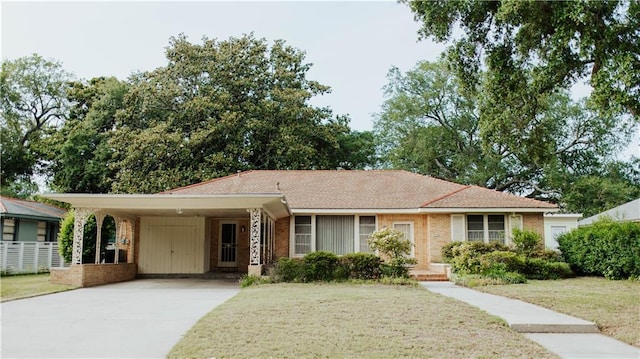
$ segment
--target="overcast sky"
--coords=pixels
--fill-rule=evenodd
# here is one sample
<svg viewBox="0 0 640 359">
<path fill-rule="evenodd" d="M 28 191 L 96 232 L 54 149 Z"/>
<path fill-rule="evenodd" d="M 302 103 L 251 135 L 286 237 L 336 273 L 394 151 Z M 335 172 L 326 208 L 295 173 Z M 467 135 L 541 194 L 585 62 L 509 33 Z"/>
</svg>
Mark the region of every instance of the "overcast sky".
<svg viewBox="0 0 640 359">
<path fill-rule="evenodd" d="M 132 72 L 152 70 L 166 64 L 164 50 L 170 37 L 183 33 L 194 43 L 200 43 L 202 37 L 224 39 L 252 32 L 258 37 L 269 40 L 282 39 L 291 45 L 306 52 L 306 61 L 314 64 L 307 77 L 332 88 L 332 93 L 313 100 L 314 105 L 330 106 L 336 114 L 347 114 L 351 119 L 351 127 L 357 130 L 371 130 L 373 125 L 373 114 L 379 111 L 384 98 L 382 88 L 386 83 L 386 74 L 393 65 L 406 72 L 420 60 L 435 60 L 445 47 L 430 41 L 417 41 L 418 26 L 407 6 L 388 1 L 370 2 L 299 2 L 290 1 L 272 2 L 117 2 L 10 2 L 1 0 L 1 59 L 13 59 L 34 53 L 61 61 L 65 69 L 79 78 L 88 79 L 99 76 L 114 76 L 125 80 Z M 639 156 L 637 140 L 626 153 Z"/>
</svg>

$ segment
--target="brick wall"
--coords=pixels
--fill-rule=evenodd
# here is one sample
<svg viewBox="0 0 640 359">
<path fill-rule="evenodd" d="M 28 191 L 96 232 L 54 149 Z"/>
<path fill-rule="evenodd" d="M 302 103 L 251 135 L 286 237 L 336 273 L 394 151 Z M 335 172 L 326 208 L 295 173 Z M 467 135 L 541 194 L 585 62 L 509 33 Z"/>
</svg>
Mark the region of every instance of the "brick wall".
<svg viewBox="0 0 640 359">
<path fill-rule="evenodd" d="M 450 242 L 451 242 L 451 214 L 431 214 L 429 217 L 429 247 L 430 261 L 434 263 L 442 262 L 441 250 L 443 246 Z"/>
<path fill-rule="evenodd" d="M 427 227 L 427 215 L 396 214 L 382 214 L 377 216 L 377 228 L 379 229 L 387 227 L 392 228 L 395 222 L 413 222 L 414 238 L 414 254 L 417 261 L 415 268 L 418 269 L 427 269 L 429 264 L 429 243 Z"/>
<path fill-rule="evenodd" d="M 131 280 L 135 279 L 137 271 L 137 266 L 132 263 L 123 263 L 121 264 L 91 264 L 73 265 L 67 268 L 52 268 L 50 276 L 51 283 L 77 286 L 82 287 L 94 286 Z"/>
<path fill-rule="evenodd" d="M 544 220 L 543 213 L 530 213 L 528 214 L 522 214 L 523 220 L 523 229 L 533 231 L 541 235 L 544 242 Z"/>
<path fill-rule="evenodd" d="M 282 257 L 289 257 L 290 249 L 290 217 L 286 217 L 277 220 L 275 226 L 275 255 L 276 259 Z"/>
</svg>

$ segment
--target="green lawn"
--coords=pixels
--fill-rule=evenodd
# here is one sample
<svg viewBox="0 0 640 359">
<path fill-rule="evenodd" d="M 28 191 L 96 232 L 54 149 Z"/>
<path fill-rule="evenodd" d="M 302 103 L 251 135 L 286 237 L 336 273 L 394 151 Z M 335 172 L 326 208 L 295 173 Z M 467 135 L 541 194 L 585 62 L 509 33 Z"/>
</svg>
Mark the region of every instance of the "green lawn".
<svg viewBox="0 0 640 359">
<path fill-rule="evenodd" d="M 597 323 L 603 333 L 640 348 L 640 281 L 615 281 L 602 278 L 582 277 L 570 279 L 551 281 L 530 281 L 526 284 L 477 287 L 473 289 L 490 293 L 514 298 Z"/>
<path fill-rule="evenodd" d="M 47 272 L 46 274 L 7 276 L 0 277 L 0 301 L 4 301 L 17 299 L 52 293 L 73 289 L 76 287 L 64 285 L 51 284 L 49 280 L 50 276 Z"/>
<path fill-rule="evenodd" d="M 168 357 L 174 358 L 267 357 L 342 357 L 373 358 L 406 357 L 471 358 L 475 357 L 498 358 L 511 357 L 543 358 L 556 356 L 537 344 L 508 328 L 504 322 L 464 303 L 432 293 L 419 286 L 407 286 L 352 284 L 271 284 L 244 288 L 240 293 L 205 316 L 175 345 Z"/>
</svg>

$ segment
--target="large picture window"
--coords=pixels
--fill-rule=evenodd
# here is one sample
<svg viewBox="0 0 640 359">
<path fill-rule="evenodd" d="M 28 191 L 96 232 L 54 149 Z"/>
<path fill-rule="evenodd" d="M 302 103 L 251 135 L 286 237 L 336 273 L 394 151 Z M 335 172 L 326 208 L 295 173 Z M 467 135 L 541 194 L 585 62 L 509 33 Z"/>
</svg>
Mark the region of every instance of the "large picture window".
<svg viewBox="0 0 640 359">
<path fill-rule="evenodd" d="M 304 216 L 295 216 L 293 221 L 292 246 L 292 256 L 301 256 L 314 251 L 326 251 L 341 255 L 356 252 L 371 252 L 367 242 L 368 237 L 376 230 L 376 220 L 375 216 L 342 215 L 308 215 Z"/>
</svg>

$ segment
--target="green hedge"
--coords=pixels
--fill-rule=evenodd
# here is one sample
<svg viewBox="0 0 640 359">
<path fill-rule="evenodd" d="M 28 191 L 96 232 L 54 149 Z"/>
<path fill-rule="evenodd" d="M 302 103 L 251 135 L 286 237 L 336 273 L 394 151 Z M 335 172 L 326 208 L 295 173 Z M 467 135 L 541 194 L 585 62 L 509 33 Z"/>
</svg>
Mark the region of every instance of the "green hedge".
<svg viewBox="0 0 640 359">
<path fill-rule="evenodd" d="M 603 276 L 610 279 L 617 279 L 636 278 L 640 277 L 640 223 L 625 222 L 620 223 L 604 220 L 585 227 L 580 227 L 558 237 L 559 248 L 564 258 L 575 272 L 584 275 L 594 275 Z"/>
<path fill-rule="evenodd" d="M 276 282 L 305 282 L 343 280 L 353 279 L 366 280 L 373 280 L 380 279 L 383 273 L 382 269 L 383 265 L 382 260 L 374 254 L 368 253 L 352 253 L 340 257 L 332 253 L 323 251 L 308 253 L 301 259 L 285 257 L 278 259 L 272 273 L 272 280 Z"/>
</svg>

